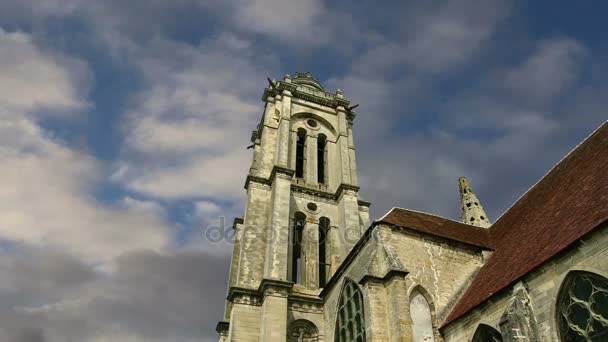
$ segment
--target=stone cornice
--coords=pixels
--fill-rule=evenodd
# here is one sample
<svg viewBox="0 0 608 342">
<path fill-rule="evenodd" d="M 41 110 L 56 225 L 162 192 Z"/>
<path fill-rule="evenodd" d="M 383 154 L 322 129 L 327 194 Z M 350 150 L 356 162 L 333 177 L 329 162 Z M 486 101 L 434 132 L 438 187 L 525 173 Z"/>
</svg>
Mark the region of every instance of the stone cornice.
<svg viewBox="0 0 608 342">
<path fill-rule="evenodd" d="M 270 295 L 275 296 L 283 297 L 287 297 L 292 288 L 294 284 L 293 282 L 284 281 L 280 280 L 272 279 L 263 279 L 260 284 L 257 291 L 260 296 L 265 297 Z"/>
<path fill-rule="evenodd" d="M 358 201 L 358 205 L 361 206 L 370 208 L 371 204 L 372 203 L 365 201 L 359 199 Z"/>
<path fill-rule="evenodd" d="M 348 108 L 350 101 L 336 96 L 336 95 L 320 90 L 315 89 L 311 89 L 305 86 L 294 83 L 289 83 L 281 81 L 274 81 L 274 87 L 265 88 L 262 96 L 262 100 L 265 101 L 270 97 L 274 97 L 277 95 L 282 95 L 285 90 L 290 92 L 293 97 L 328 107 L 335 108 L 339 106 L 346 108 Z"/>
<path fill-rule="evenodd" d="M 369 282 L 372 281 L 372 282 L 385 283 L 395 277 L 405 277 L 408 273 L 407 271 L 398 269 L 390 269 L 385 275 L 381 277 L 370 275 L 364 275 L 359 282 L 359 284 L 364 285 Z"/>
</svg>

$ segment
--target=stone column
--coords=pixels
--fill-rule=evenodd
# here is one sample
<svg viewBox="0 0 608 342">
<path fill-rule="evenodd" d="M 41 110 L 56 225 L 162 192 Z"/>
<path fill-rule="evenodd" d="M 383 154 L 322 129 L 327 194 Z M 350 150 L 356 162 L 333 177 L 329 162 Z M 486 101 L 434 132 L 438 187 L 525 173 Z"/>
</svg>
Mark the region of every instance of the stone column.
<svg viewBox="0 0 608 342">
<path fill-rule="evenodd" d="M 329 275 L 328 275 L 327 279 L 330 279 L 337 270 L 343 259 L 343 250 L 344 250 L 342 237 L 339 228 L 336 226 L 332 225 L 327 233 L 327 238 L 329 239 L 330 243 L 327 253 L 329 253 L 330 261 Z"/>
<path fill-rule="evenodd" d="M 279 135 L 277 141 L 277 151 L 275 165 L 288 168 L 289 163 L 288 159 L 289 151 L 289 141 L 290 123 L 291 101 L 291 94 L 289 91 L 285 90 L 282 97 L 282 107 L 279 126 Z"/>
<path fill-rule="evenodd" d="M 348 149 L 349 161 L 349 165 L 351 180 L 351 184 L 357 186 L 358 184 L 357 170 L 356 163 L 354 141 L 352 128 L 352 124 L 349 123 L 348 131 Z"/>
<path fill-rule="evenodd" d="M 386 290 L 387 298 L 388 323 L 390 327 L 390 342 L 399 342 L 412 341 L 411 320 L 409 310 L 410 302 L 407 293 L 407 288 L 405 279 L 401 276 L 393 276 L 383 282 Z"/>
<path fill-rule="evenodd" d="M 358 241 L 361 236 L 361 226 L 359 220 L 359 210 L 357 194 L 353 187 L 346 186 L 342 186 L 339 202 L 343 217 L 342 221 L 344 225 L 343 229 L 343 237 L 345 244 L 347 250 L 343 251 L 345 257 L 347 253 Z"/>
<path fill-rule="evenodd" d="M 264 278 L 270 279 L 287 280 L 289 240 L 289 221 L 290 193 L 291 179 L 293 175 L 293 171 L 275 167 L 272 174 L 273 179 L 271 199 L 272 203 L 270 214 L 270 223 L 266 230 L 267 233 L 265 237 L 266 247 L 266 254 L 264 272 Z"/>
<path fill-rule="evenodd" d="M 317 161 L 317 137 L 309 135 L 306 140 L 306 166 L 305 179 L 308 184 L 318 184 Z"/>
<path fill-rule="evenodd" d="M 373 279 L 366 281 L 362 284 L 362 291 L 364 299 L 365 322 L 366 336 L 366 341 L 381 342 L 389 341 L 389 332 L 390 328 L 387 313 L 387 300 L 386 291 L 381 281 Z"/>
<path fill-rule="evenodd" d="M 286 282 L 280 282 L 269 280 L 264 280 L 260 286 L 259 292 L 262 293 L 263 298 L 261 318 L 260 334 L 259 341 L 286 341 L 287 336 L 287 320 L 288 294 L 293 284 Z"/>
<path fill-rule="evenodd" d="M 289 136 L 290 136 L 290 140 L 289 145 L 290 145 L 289 158 L 289 168 L 295 170 L 296 166 L 296 159 L 297 139 L 297 132 L 295 131 L 290 131 Z"/>
<path fill-rule="evenodd" d="M 339 127 L 339 133 L 337 139 L 337 146 L 340 162 L 341 178 L 340 183 L 347 184 L 352 184 L 351 178 L 350 161 L 349 147 L 348 136 L 348 130 L 346 116 L 346 112 L 343 106 L 338 106 L 337 111 Z"/>
<path fill-rule="evenodd" d="M 319 283 L 318 279 L 319 237 L 318 231 L 319 229 L 319 223 L 315 220 L 309 220 L 305 227 L 303 244 L 305 253 L 304 253 L 306 269 L 306 280 L 305 284 L 308 289 L 317 289 Z"/>
</svg>

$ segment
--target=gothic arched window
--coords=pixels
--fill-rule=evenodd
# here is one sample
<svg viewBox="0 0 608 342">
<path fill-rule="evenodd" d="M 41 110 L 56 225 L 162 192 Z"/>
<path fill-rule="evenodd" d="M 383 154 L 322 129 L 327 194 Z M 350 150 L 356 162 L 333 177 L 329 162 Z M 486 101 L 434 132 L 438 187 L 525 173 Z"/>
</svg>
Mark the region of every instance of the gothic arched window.
<svg viewBox="0 0 608 342">
<path fill-rule="evenodd" d="M 319 336 L 317 327 L 311 322 L 307 320 L 303 319 L 299 319 L 290 323 L 288 328 L 287 335 L 287 341 L 292 342 L 314 342 L 319 340 Z"/>
<path fill-rule="evenodd" d="M 426 298 L 417 288 L 411 293 L 410 306 L 410 314 L 412 322 L 413 337 L 413 341 L 434 342 L 433 322 L 432 319 L 431 308 Z"/>
<path fill-rule="evenodd" d="M 334 342 L 363 342 L 366 340 L 365 333 L 365 326 L 363 302 L 363 296 L 358 286 L 353 281 L 346 279 L 340 295 Z"/>
<path fill-rule="evenodd" d="M 305 225 L 306 219 L 306 215 L 301 212 L 296 212 L 293 219 L 291 235 L 292 239 L 291 244 L 291 281 L 299 284 L 303 282 L 303 275 L 304 269 L 302 259 L 303 254 L 302 251 L 302 246 L 303 230 Z"/>
<path fill-rule="evenodd" d="M 488 325 L 480 324 L 475 332 L 473 337 L 472 342 L 502 342 L 502 335 L 495 329 Z"/>
<path fill-rule="evenodd" d="M 321 217 L 319 220 L 319 246 L 319 260 L 318 264 L 319 268 L 318 272 L 319 274 L 319 289 L 325 286 L 327 281 L 327 277 L 329 269 L 329 236 L 330 220 L 326 217 Z"/>
<path fill-rule="evenodd" d="M 319 134 L 317 141 L 317 156 L 318 184 L 326 184 L 326 151 L 327 139 L 324 134 Z"/>
<path fill-rule="evenodd" d="M 568 274 L 562 285 L 557 298 L 557 322 L 559 338 L 561 342 L 582 341 L 608 341 L 608 279 L 593 273 L 581 271 L 573 271 Z"/>
<path fill-rule="evenodd" d="M 305 145 L 307 133 L 305 129 L 301 128 L 297 130 L 296 151 L 296 172 L 295 176 L 298 178 L 304 178 L 305 151 Z"/>
</svg>

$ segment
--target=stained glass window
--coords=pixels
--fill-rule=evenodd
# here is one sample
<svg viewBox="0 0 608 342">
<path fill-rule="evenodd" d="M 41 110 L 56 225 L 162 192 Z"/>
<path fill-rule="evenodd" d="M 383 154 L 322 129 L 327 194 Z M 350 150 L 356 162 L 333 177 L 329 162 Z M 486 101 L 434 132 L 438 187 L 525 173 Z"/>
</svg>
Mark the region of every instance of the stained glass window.
<svg viewBox="0 0 608 342">
<path fill-rule="evenodd" d="M 557 310 L 558 330 L 560 341 L 564 342 L 579 341 L 598 341 L 608 341 L 608 279 L 594 273 L 579 271 L 575 271 L 568 274 L 562 286 L 557 299 Z"/>
<path fill-rule="evenodd" d="M 363 342 L 366 340 L 365 335 L 365 324 L 363 306 L 363 296 L 357 285 L 352 281 L 346 278 L 340 297 L 338 308 L 338 315 L 337 320 L 335 342 Z"/>
</svg>

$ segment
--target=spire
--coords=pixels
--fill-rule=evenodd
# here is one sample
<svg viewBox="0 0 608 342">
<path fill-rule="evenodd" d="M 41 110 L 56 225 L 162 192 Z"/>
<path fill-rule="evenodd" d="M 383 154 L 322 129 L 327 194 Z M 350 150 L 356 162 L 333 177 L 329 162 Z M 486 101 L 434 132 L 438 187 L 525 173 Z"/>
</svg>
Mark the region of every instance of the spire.
<svg viewBox="0 0 608 342">
<path fill-rule="evenodd" d="M 462 212 L 461 216 L 463 223 L 485 228 L 488 228 L 491 224 L 486 214 L 477 197 L 470 187 L 469 183 L 465 177 L 459 177 L 459 184 L 461 199 Z"/>
</svg>

